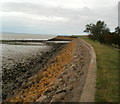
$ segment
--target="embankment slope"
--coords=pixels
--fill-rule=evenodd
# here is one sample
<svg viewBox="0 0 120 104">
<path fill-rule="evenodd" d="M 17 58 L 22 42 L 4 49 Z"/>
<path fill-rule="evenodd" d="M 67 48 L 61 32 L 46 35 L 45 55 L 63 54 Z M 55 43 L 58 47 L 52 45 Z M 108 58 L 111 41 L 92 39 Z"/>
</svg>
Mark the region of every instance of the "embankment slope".
<svg viewBox="0 0 120 104">
<path fill-rule="evenodd" d="M 88 78 L 89 75 L 91 70 L 90 70 L 91 61 L 93 61 L 91 51 L 91 47 L 87 46 L 86 47 L 86 43 L 82 41 L 78 38 L 79 39 L 75 39 L 69 43 L 60 51 L 58 53 L 52 60 L 51 58 L 51 63 L 47 66 L 45 67 L 35 75 L 31 78 L 24 88 L 17 94 L 6 100 L 5 102 L 79 102 L 84 101 L 85 103 L 84 97 L 90 97 L 86 95 L 85 88 L 86 85 L 88 85 L 87 82 L 90 77 Z M 90 101 L 94 101 L 94 92 L 93 94 L 89 96 L 92 96 L 93 96 Z M 31 84 L 29 86 L 29 83 L 33 83 Z M 92 83 L 90 84 L 94 84 L 96 83 Z M 91 68 L 92 69 L 94 70 L 94 68 Z"/>
</svg>

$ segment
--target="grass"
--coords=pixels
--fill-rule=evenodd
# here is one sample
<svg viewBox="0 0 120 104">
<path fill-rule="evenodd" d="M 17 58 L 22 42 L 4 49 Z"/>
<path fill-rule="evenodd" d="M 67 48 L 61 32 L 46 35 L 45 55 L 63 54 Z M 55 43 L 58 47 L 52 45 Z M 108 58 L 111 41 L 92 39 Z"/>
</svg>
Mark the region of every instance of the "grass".
<svg viewBox="0 0 120 104">
<path fill-rule="evenodd" d="M 98 102 L 118 102 L 118 51 L 108 46 L 99 44 L 98 42 L 94 42 L 91 40 L 87 38 L 82 39 L 84 40 L 93 46 L 94 50 L 95 49 L 97 61 L 97 73 L 96 86 L 96 90 L 95 101 Z"/>
</svg>

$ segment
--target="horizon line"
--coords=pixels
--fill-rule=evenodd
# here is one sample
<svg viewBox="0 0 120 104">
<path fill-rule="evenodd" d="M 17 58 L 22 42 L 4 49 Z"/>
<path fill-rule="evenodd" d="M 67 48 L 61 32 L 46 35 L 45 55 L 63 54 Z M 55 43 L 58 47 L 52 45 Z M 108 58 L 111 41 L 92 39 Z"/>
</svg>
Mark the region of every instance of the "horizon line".
<svg viewBox="0 0 120 104">
<path fill-rule="evenodd" d="M 0 32 L 1 33 L 9 33 L 13 34 L 11 33 L 16 34 L 30 34 L 43 35 L 89 35 L 87 34 L 81 34 L 83 33 L 79 34 L 68 34 L 60 33 L 56 34 L 48 33 L 26 33 L 14 32 Z"/>
</svg>

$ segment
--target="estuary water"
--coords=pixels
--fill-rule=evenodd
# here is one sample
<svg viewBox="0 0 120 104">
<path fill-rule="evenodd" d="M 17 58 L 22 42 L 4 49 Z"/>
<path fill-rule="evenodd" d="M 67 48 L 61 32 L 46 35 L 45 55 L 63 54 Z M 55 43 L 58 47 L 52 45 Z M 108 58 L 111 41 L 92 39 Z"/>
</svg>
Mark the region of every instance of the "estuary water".
<svg viewBox="0 0 120 104">
<path fill-rule="evenodd" d="M 3 40 L 47 40 L 52 38 L 58 35 L 54 35 L 42 34 L 31 34 L 17 33 L 0 33 L 1 38 L 0 36 L 0 38 Z"/>
<path fill-rule="evenodd" d="M 9 65 L 7 66 L 9 66 L 14 63 L 20 60 L 20 59 L 24 60 L 30 57 L 34 57 L 37 53 L 40 53 L 49 51 L 49 50 L 51 47 L 39 42 L 40 43 L 35 42 L 31 42 L 31 43 L 28 44 L 30 45 L 18 45 L 4 44 L 0 43 L 0 70 L 2 65 L 5 66 Z M 52 38 L 56 36 L 57 35 L 51 35 L 43 34 L 45 35 L 39 34 L 24 34 L 20 33 L 22 34 L 18 33 L 20 34 L 16 33 L 0 33 L 0 40 L 47 40 Z"/>
</svg>

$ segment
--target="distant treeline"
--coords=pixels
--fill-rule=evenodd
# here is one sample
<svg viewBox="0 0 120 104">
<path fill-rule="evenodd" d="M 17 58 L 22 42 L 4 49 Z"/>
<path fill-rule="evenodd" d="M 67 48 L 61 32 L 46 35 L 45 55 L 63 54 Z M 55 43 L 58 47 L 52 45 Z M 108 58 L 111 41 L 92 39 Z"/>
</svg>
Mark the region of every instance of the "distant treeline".
<svg viewBox="0 0 120 104">
<path fill-rule="evenodd" d="M 100 44 L 114 45 L 113 44 L 116 46 L 119 46 L 120 49 L 120 27 L 116 27 L 114 32 L 110 32 L 110 29 L 106 26 L 108 25 L 103 22 L 105 21 L 97 21 L 97 23 L 95 24 L 88 24 L 86 25 L 86 29 L 83 31 L 89 33 L 88 37 L 94 41 L 96 41 L 100 42 Z"/>
</svg>

